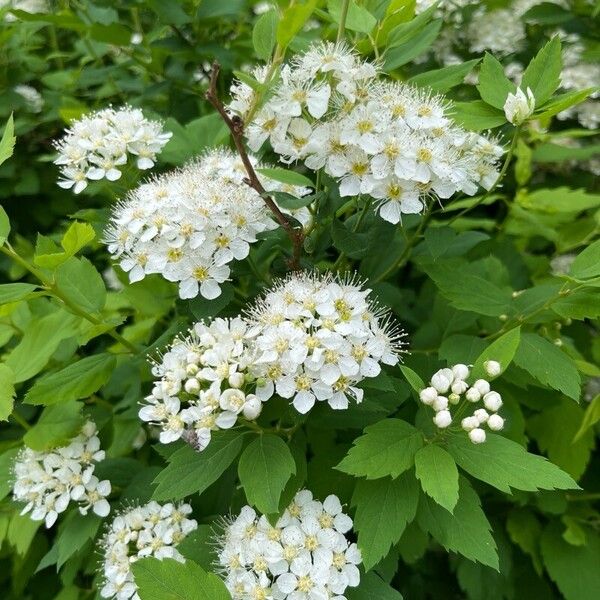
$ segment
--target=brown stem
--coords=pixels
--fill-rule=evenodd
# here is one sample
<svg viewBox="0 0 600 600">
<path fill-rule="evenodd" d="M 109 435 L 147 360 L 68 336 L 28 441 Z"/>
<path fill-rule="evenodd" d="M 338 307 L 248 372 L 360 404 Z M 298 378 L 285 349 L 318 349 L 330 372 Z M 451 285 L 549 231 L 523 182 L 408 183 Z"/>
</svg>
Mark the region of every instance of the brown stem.
<svg viewBox="0 0 600 600">
<path fill-rule="evenodd" d="M 205 94 L 206 98 L 217 111 L 230 130 L 236 148 L 248 175 L 244 181 L 252 188 L 259 193 L 279 224 L 283 227 L 292 243 L 293 249 L 293 254 L 289 261 L 290 268 L 297 271 L 300 267 L 299 262 L 304 240 L 304 233 L 302 228 L 295 228 L 287 217 L 279 208 L 263 187 L 257 175 L 246 151 L 243 140 L 244 124 L 241 118 L 236 115 L 230 116 L 219 98 L 217 90 L 217 83 L 221 65 L 215 61 L 212 68 L 209 87 Z"/>
</svg>

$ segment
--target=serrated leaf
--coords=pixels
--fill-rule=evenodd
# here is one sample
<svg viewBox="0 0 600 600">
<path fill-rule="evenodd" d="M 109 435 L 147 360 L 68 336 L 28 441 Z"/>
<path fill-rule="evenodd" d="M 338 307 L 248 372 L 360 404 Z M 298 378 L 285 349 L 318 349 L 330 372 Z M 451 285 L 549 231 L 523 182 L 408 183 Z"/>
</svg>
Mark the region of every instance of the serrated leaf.
<svg viewBox="0 0 600 600">
<path fill-rule="evenodd" d="M 307 187 L 314 188 L 314 183 L 307 177 L 292 170 L 272 167 L 273 168 L 260 168 L 256 169 L 258 173 L 268 178 L 285 184 L 302 187 Z"/>
<path fill-rule="evenodd" d="M 82 405 L 77 402 L 71 402 L 45 408 L 37 422 L 33 427 L 26 432 L 23 438 L 24 443 L 34 450 L 40 451 L 63 445 L 78 434 L 84 422 L 80 412 Z"/>
<path fill-rule="evenodd" d="M 421 377 L 413 370 L 405 365 L 401 365 L 400 369 L 405 378 L 413 390 L 418 393 L 426 387 Z"/>
<path fill-rule="evenodd" d="M 524 508 L 513 508 L 507 516 L 506 527 L 512 541 L 520 547 L 522 551 L 530 556 L 537 573 L 541 575 L 543 569 L 539 547 L 539 541 L 542 528 L 540 522 L 531 510 Z"/>
<path fill-rule="evenodd" d="M 240 457 L 238 471 L 240 482 L 245 491 L 248 502 L 263 514 L 273 514 L 278 512 L 280 498 L 287 482 L 296 471 L 296 465 L 293 457 L 288 447 L 280 437 L 272 434 L 265 434 L 259 436 L 245 448 Z"/>
<path fill-rule="evenodd" d="M 529 453 L 518 443 L 493 433 L 488 433 L 485 444 L 473 445 L 465 433 L 450 436 L 447 447 L 448 451 L 454 458 L 457 464 L 473 477 L 487 483 L 503 492 L 510 493 L 511 488 L 526 491 L 561 489 L 578 489 L 577 484 L 569 475 L 543 457 Z"/>
<path fill-rule="evenodd" d="M 479 81 L 477 88 L 483 101 L 489 105 L 497 109 L 503 110 L 508 94 L 515 92 L 516 86 L 505 75 L 503 66 L 495 57 L 486 52 L 479 73 Z"/>
<path fill-rule="evenodd" d="M 582 90 L 577 90 L 558 95 L 545 104 L 535 115 L 538 119 L 546 119 L 559 113 L 586 100 L 589 96 L 597 91 L 597 88 L 589 88 Z"/>
<path fill-rule="evenodd" d="M 61 370 L 38 379 L 25 396 L 25 403 L 39 405 L 50 405 L 85 398 L 97 391 L 107 382 L 117 364 L 115 356 L 107 353 L 86 357 L 68 366 Z"/>
<path fill-rule="evenodd" d="M 412 473 L 407 473 L 396 479 L 385 478 L 374 481 L 360 480 L 357 484 L 352 499 L 352 505 L 357 507 L 353 526 L 358 532 L 358 545 L 362 553 L 364 569 L 368 571 L 388 553 L 390 546 L 398 542 L 407 524 L 413 520 L 416 513 L 419 496 L 418 484 Z"/>
<path fill-rule="evenodd" d="M 285 49 L 307 21 L 317 6 L 317 0 L 309 0 L 303 4 L 297 4 L 288 6 L 283 12 L 277 28 L 277 41 L 280 46 Z"/>
<path fill-rule="evenodd" d="M 14 383 L 14 374 L 11 368 L 4 364 L 0 364 L 0 421 L 7 420 L 13 410 L 14 399 L 16 394 Z"/>
<path fill-rule="evenodd" d="M 417 518 L 420 527 L 434 537 L 446 550 L 456 552 L 471 560 L 498 570 L 499 565 L 495 542 L 491 534 L 491 526 L 482 509 L 479 497 L 465 478 L 461 477 L 459 481 L 459 500 L 452 514 L 440 506 L 427 496 L 421 496 Z"/>
<path fill-rule="evenodd" d="M 534 95 L 536 103 L 536 107 L 541 106 L 549 99 L 560 84 L 560 74 L 562 69 L 561 50 L 561 44 L 559 36 L 555 36 L 541 49 L 528 65 L 523 74 L 521 85 L 523 90 L 530 88 Z"/>
<path fill-rule="evenodd" d="M 94 228 L 88 223 L 83 223 L 75 221 L 69 227 L 62 238 L 61 245 L 67 254 L 71 256 L 77 253 L 82 248 L 94 239 L 96 234 Z"/>
<path fill-rule="evenodd" d="M 0 285 L 0 305 L 18 301 L 25 298 L 37 288 L 36 285 L 25 283 L 12 283 Z"/>
<path fill-rule="evenodd" d="M 354 588 L 348 587 L 344 593 L 348 600 L 402 600 L 402 595 L 398 591 L 394 589 L 379 576 L 375 572 L 371 571 L 362 576 L 358 587 Z"/>
<path fill-rule="evenodd" d="M 210 442 L 206 449 L 201 452 L 195 451 L 191 446 L 187 445 L 174 452 L 168 459 L 168 464 L 155 479 L 157 487 L 153 495 L 154 500 L 163 500 L 180 499 L 195 493 L 201 493 L 217 480 L 221 475 L 233 462 L 238 455 L 243 445 L 243 436 L 235 431 L 220 431 L 214 433 Z"/>
<path fill-rule="evenodd" d="M 13 115 L 11 114 L 5 126 L 3 134 L 0 140 L 0 165 L 13 155 L 16 138 L 14 135 L 14 124 Z"/>
<path fill-rule="evenodd" d="M 501 374 L 505 371 L 512 361 L 518 348 L 520 341 L 520 326 L 510 330 L 501 336 L 486 348 L 479 356 L 476 360 L 471 371 L 471 379 L 476 380 L 482 378 L 490 380 L 490 376 L 486 374 L 484 367 L 484 363 L 489 360 L 499 361 L 501 369 Z"/>
<path fill-rule="evenodd" d="M 345 23 L 345 29 L 367 34 L 371 32 L 377 23 L 377 19 L 365 8 L 359 5 L 353 0 L 349 1 Z M 348 0 L 327 0 L 327 7 L 329 14 L 335 23 L 340 23 L 342 10 L 342 5 L 344 1 L 348 2 Z"/>
<path fill-rule="evenodd" d="M 331 232 L 332 239 L 336 248 L 351 258 L 358 259 L 364 257 L 368 251 L 369 243 L 369 238 L 367 233 L 359 233 L 350 231 L 345 224 L 335 218 L 332 223 Z"/>
<path fill-rule="evenodd" d="M 88 312 L 98 312 L 103 308 L 106 301 L 106 289 L 103 279 L 91 262 L 84 258 L 71 257 L 56 269 L 55 282 L 60 292 L 80 308 Z"/>
<path fill-rule="evenodd" d="M 480 61 L 480 59 L 474 59 L 461 64 L 453 65 L 421 73 L 412 77 L 408 81 L 413 84 L 428 87 L 438 92 L 446 92 L 452 88 L 463 83 L 464 79 Z"/>
<path fill-rule="evenodd" d="M 11 228 L 9 219 L 3 207 L 0 205 L 0 245 L 3 245 L 8 237 Z"/>
<path fill-rule="evenodd" d="M 566 395 L 575 400 L 579 400 L 580 392 L 580 376 L 572 359 L 552 343 L 536 334 L 523 333 L 519 346 L 514 358 L 514 363 L 525 370 L 543 385 L 561 391 Z"/>
<path fill-rule="evenodd" d="M 168 558 L 160 560 L 155 558 L 144 558 L 132 564 L 132 570 L 135 582 L 138 587 L 137 593 L 142 600 L 230 600 L 231 597 L 223 582 L 217 575 L 204 571 L 199 565 L 189 560 L 184 563 Z"/>
<path fill-rule="evenodd" d="M 77 511 L 72 511 L 67 515 L 66 519 L 62 522 L 56 542 L 57 550 L 57 569 L 60 569 L 70 557 L 82 548 L 87 541 L 95 537 L 99 529 L 102 522 L 101 518 L 92 513 L 84 516 Z"/>
<path fill-rule="evenodd" d="M 482 101 L 475 100 L 468 102 L 454 102 L 452 106 L 452 118 L 466 129 L 474 131 L 481 131 L 497 127 L 506 123 L 506 118 L 503 112 L 489 105 Z"/>
<path fill-rule="evenodd" d="M 590 428 L 600 421 L 600 395 L 597 395 L 590 403 L 587 407 L 579 428 L 573 439 L 574 443 L 581 439 Z"/>
<path fill-rule="evenodd" d="M 278 14 L 276 10 L 272 9 L 264 13 L 257 19 L 252 32 L 252 40 L 255 51 L 258 57 L 265 61 L 269 61 L 277 40 Z"/>
<path fill-rule="evenodd" d="M 551 303 L 551 309 L 563 318 L 570 318 L 580 320 L 588 318 L 593 319 L 600 316 L 600 303 L 598 293 L 590 290 L 578 290 Z"/>
<path fill-rule="evenodd" d="M 359 477 L 364 476 L 370 479 L 376 479 L 388 476 L 395 478 L 413 466 L 415 453 L 423 446 L 423 434 L 413 426 L 399 419 L 385 419 L 366 428 L 363 435 L 355 440 L 346 457 L 337 465 L 336 469 L 351 475 Z"/>
<path fill-rule="evenodd" d="M 600 274 L 600 240 L 597 240 L 585 248 L 582 252 L 578 254 L 571 266 L 570 273 L 572 276 L 578 279 L 587 279 L 599 276 Z"/>
<path fill-rule="evenodd" d="M 459 475 L 454 459 L 446 450 L 435 444 L 428 444 L 419 450 L 415 455 L 414 459 L 415 463 L 416 477 L 420 480 L 423 491 L 442 507 L 452 512 L 457 504 L 459 496 Z"/>
<path fill-rule="evenodd" d="M 385 57 L 384 69 L 389 72 L 409 62 L 425 52 L 434 42 L 438 36 L 443 22 L 443 19 L 436 19 L 428 24 L 413 37 L 401 44 L 395 46 L 388 50 Z"/>
</svg>

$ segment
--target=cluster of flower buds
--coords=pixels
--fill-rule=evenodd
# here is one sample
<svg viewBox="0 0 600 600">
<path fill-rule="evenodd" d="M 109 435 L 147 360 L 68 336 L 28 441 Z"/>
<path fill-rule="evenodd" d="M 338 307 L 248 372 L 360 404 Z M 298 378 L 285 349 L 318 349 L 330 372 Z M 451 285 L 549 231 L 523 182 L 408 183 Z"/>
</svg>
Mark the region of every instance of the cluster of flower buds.
<svg viewBox="0 0 600 600">
<path fill-rule="evenodd" d="M 160 442 L 169 443 L 183 437 L 198 450 L 203 450 L 210 441 L 212 431 L 232 428 L 240 415 L 249 420 L 257 419 L 261 411 L 262 404 L 255 394 L 256 380 L 249 374 L 249 368 L 254 359 L 249 332 L 249 324 L 240 318 L 228 320 L 218 318 L 208 325 L 201 322 L 195 324 L 187 337 L 177 338 L 170 348 L 153 368 L 153 374 L 158 378 L 151 393 L 146 399 L 147 404 L 139 412 L 140 419 L 161 427 Z"/>
<path fill-rule="evenodd" d="M 54 144 L 60 156 L 53 162 L 60 166 L 62 178 L 58 183 L 60 187 L 72 190 L 77 194 L 84 190 L 90 181 L 101 180 L 116 181 L 122 176 L 122 170 L 129 160 L 129 155 L 135 156 L 135 166 L 141 170 L 147 170 L 154 166 L 157 155 L 171 138 L 172 133 L 162 131 L 162 123 L 146 119 L 140 109 L 126 106 L 116 110 L 110 107 L 87 115 L 73 123 L 63 138 Z"/>
<path fill-rule="evenodd" d="M 158 273 L 168 280 L 179 283 L 180 298 L 195 298 L 198 294 L 210 300 L 221 295 L 221 284 L 229 278 L 230 272 L 229 262 L 246 258 L 258 234 L 277 227 L 263 200 L 257 192 L 243 182 L 246 173 L 242 163 L 231 151 L 215 149 L 179 170 L 168 173 L 139 186 L 114 208 L 105 237 L 110 254 L 120 262 L 121 268 L 128 273 L 131 282 L 139 281 L 149 274 Z M 265 178 L 264 185 L 270 191 L 284 191 L 282 184 Z M 300 196 L 308 192 L 308 188 L 288 186 L 285 191 Z"/>
<path fill-rule="evenodd" d="M 197 528 L 197 522 L 187 517 L 192 511 L 190 504 L 181 504 L 177 506 L 171 503 L 162 505 L 152 501 L 145 505 L 132 508 L 115 517 L 100 543 L 103 556 L 103 570 L 104 584 L 100 591 L 101 597 L 116 600 L 141 600 L 131 570 L 131 564 L 144 557 L 167 558 L 185 562 L 184 558 L 175 548 L 186 536 Z"/>
<path fill-rule="evenodd" d="M 105 452 L 101 450 L 96 425 L 89 420 L 83 427 L 80 433 L 65 446 L 46 451 L 35 451 L 26 447 L 19 453 L 14 466 L 14 475 L 13 496 L 15 501 L 27 503 L 20 514 L 29 513 L 32 520 L 39 521 L 44 520 L 48 529 L 57 521 L 58 515 L 66 510 L 71 502 L 76 503 L 81 513 L 85 515 L 90 509 L 96 514 L 103 517 L 109 514 L 110 506 L 106 498 L 111 493 L 111 485 L 109 480 L 100 481 L 94 474 L 96 464 L 105 458 Z"/>
<path fill-rule="evenodd" d="M 489 190 L 498 177 L 497 163 L 504 150 L 493 140 L 464 130 L 451 120 L 446 99 L 412 86 L 379 78 L 376 66 L 361 59 L 358 54 L 343 45 L 324 43 L 314 45 L 282 68 L 274 90 L 265 103 L 252 115 L 246 131 L 249 147 L 257 151 L 267 139 L 285 164 L 300 160 L 314 171 L 321 169 L 339 181 L 341 196 L 369 195 L 376 199 L 381 217 L 392 223 L 399 223 L 402 214 L 420 213 L 429 198 L 448 198 L 458 190 L 470 195 L 477 193 L 479 185 Z M 233 99 L 229 107 L 246 121 L 256 102 L 255 92 L 245 83 L 235 83 L 232 89 Z M 259 68 L 254 74 L 262 82 L 267 70 Z"/>
<path fill-rule="evenodd" d="M 351 543 L 346 536 L 354 523 L 344 512 L 337 496 L 331 495 L 322 503 L 314 499 L 310 491 L 304 490 L 297 493 L 294 499 L 273 527 L 264 515 L 259 517 L 251 507 L 245 505 L 238 517 L 227 523 L 224 533 L 218 540 L 219 547 L 218 560 L 226 585 L 234 600 L 262 599 L 293 600 L 345 600 L 343 594 L 348 587 L 356 587 L 361 579 L 357 565 L 362 561 L 360 552 L 355 543 Z"/>
<path fill-rule="evenodd" d="M 486 439 L 485 425 L 492 431 L 501 431 L 504 426 L 504 419 L 496 413 L 502 407 L 502 399 L 500 394 L 492 390 L 489 381 L 480 378 L 469 385 L 466 380 L 470 377 L 470 368 L 463 364 L 457 364 L 452 367 L 441 369 L 434 374 L 430 381 L 430 386 L 420 391 L 420 400 L 424 404 L 432 407 L 436 414 L 433 418 L 434 424 L 441 429 L 448 428 L 453 422 L 451 411 L 451 406 L 457 406 L 457 412 L 463 410 L 466 405 L 482 402 L 484 407 L 476 408 L 471 416 L 464 417 L 461 421 L 461 428 L 467 432 L 470 440 L 475 444 L 483 443 Z M 486 361 L 484 367 L 489 377 L 494 377 L 500 374 L 502 366 L 496 361 Z"/>
</svg>

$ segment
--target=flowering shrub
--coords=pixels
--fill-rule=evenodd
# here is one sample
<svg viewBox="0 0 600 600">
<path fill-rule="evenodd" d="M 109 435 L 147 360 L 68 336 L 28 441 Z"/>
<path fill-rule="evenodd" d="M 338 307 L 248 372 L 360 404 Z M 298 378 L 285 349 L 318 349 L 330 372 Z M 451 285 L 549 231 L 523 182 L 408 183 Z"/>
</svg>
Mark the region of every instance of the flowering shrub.
<svg viewBox="0 0 600 600">
<path fill-rule="evenodd" d="M 159 2 L 12 0 L 0 3 L 3 28 L 0 103 L 0 576 L 3 600 L 388 600 L 432 598 L 596 600 L 600 595 L 600 488 L 595 447 L 600 419 L 599 304 L 600 259 L 598 8 L 588 0 L 491 0 L 484 2 L 408 0 L 216 0 Z"/>
</svg>

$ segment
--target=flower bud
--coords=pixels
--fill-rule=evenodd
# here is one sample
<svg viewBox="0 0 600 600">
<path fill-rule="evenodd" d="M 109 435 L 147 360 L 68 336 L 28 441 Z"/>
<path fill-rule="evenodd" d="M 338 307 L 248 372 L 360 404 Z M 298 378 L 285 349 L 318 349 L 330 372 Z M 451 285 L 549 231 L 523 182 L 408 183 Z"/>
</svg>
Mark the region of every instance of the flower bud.
<svg viewBox="0 0 600 600">
<path fill-rule="evenodd" d="M 420 399 L 423 403 L 427 405 L 431 405 L 434 401 L 437 398 L 438 394 L 436 389 L 432 387 L 429 387 L 422 390 L 419 395 Z"/>
<path fill-rule="evenodd" d="M 253 420 L 257 418 L 260 414 L 262 410 L 262 404 L 260 400 L 253 394 L 249 394 L 246 398 L 243 410 L 243 416 L 249 420 Z"/>
<path fill-rule="evenodd" d="M 481 395 L 479 391 L 474 387 L 470 387 L 467 391 L 465 396 L 468 401 L 473 403 L 477 402 L 481 399 Z"/>
<path fill-rule="evenodd" d="M 488 381 L 482 379 L 478 379 L 480 380 L 475 381 L 472 387 L 476 389 L 483 396 L 486 394 L 490 391 L 490 385 Z"/>
<path fill-rule="evenodd" d="M 514 94 L 512 93 L 508 93 L 504 106 L 504 112 L 508 121 L 514 125 L 519 125 L 525 121 L 533 112 L 535 108 L 535 98 L 530 88 L 528 86 L 526 95 L 519 86 Z"/>
<path fill-rule="evenodd" d="M 450 412 L 447 410 L 443 410 L 434 415 L 433 421 L 438 428 L 445 428 L 449 426 L 452 422 L 452 418 Z"/>
<path fill-rule="evenodd" d="M 460 395 L 464 393 L 468 388 L 468 384 L 463 380 L 455 380 L 451 387 L 452 392 L 455 394 Z"/>
<path fill-rule="evenodd" d="M 229 385 L 234 388 L 241 388 L 244 383 L 244 374 L 239 372 L 235 372 L 229 376 L 228 381 Z"/>
<path fill-rule="evenodd" d="M 443 394 L 449 390 L 451 384 L 451 380 L 445 376 L 439 371 L 433 375 L 431 379 L 431 383 L 432 387 L 436 389 L 438 392 Z"/>
<path fill-rule="evenodd" d="M 468 433 L 469 437 L 472 443 L 476 444 L 480 444 L 485 442 L 486 438 L 486 434 L 484 430 L 479 428 L 475 428 Z"/>
<path fill-rule="evenodd" d="M 446 410 L 448 407 L 448 398 L 447 398 L 443 396 L 439 396 L 433 401 L 432 405 L 435 411 L 437 412 Z"/>
<path fill-rule="evenodd" d="M 479 423 L 478 419 L 474 416 L 470 416 L 462 419 L 461 424 L 462 427 L 465 431 L 470 432 L 470 431 L 479 427 Z"/>
<path fill-rule="evenodd" d="M 475 411 L 473 415 L 477 420 L 479 424 L 486 423 L 489 417 L 489 414 L 485 409 L 481 408 L 476 410 Z"/>
<path fill-rule="evenodd" d="M 189 378 L 185 383 L 184 388 L 187 393 L 197 395 L 200 390 L 200 384 L 198 380 L 194 378 Z"/>
<path fill-rule="evenodd" d="M 456 364 L 451 368 L 455 378 L 461 380 L 465 380 L 469 375 L 470 371 L 467 365 L 461 364 Z"/>
<path fill-rule="evenodd" d="M 198 365 L 194 364 L 195 363 L 191 363 L 187 365 L 186 370 L 186 374 L 192 377 L 198 373 L 199 369 Z"/>
<path fill-rule="evenodd" d="M 484 369 L 488 376 L 493 377 L 497 377 L 501 372 L 501 366 L 499 362 L 493 360 L 489 360 L 484 362 Z"/>
<path fill-rule="evenodd" d="M 488 410 L 492 412 L 496 412 L 502 405 L 502 400 L 500 394 L 496 392 L 492 391 L 484 395 L 483 399 L 484 405 Z"/>
<path fill-rule="evenodd" d="M 504 419 L 496 414 L 492 414 L 489 418 L 487 422 L 488 427 L 493 431 L 499 431 L 503 429 L 504 425 Z"/>
<path fill-rule="evenodd" d="M 448 399 L 450 403 L 450 404 L 455 405 L 459 403 L 460 401 L 460 395 L 455 393 L 453 393 L 448 396 Z"/>
<path fill-rule="evenodd" d="M 201 355 L 197 352 L 191 351 L 187 353 L 186 357 L 186 361 L 189 363 L 199 363 L 201 359 Z"/>
</svg>

